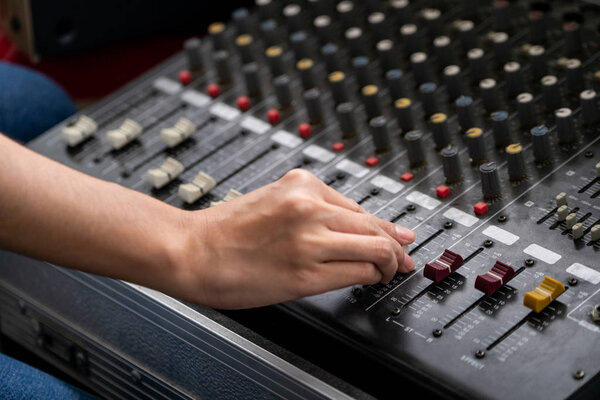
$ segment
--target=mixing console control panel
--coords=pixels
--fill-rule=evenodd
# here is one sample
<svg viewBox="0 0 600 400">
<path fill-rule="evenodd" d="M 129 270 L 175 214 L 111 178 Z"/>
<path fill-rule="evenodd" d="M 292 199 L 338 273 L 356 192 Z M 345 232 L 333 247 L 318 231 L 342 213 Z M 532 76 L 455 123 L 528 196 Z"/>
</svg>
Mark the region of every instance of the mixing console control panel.
<svg viewBox="0 0 600 400">
<path fill-rule="evenodd" d="M 409 250 L 417 268 L 410 274 L 399 274 L 388 284 L 353 287 L 283 305 L 285 311 L 402 374 L 411 376 L 444 394 L 470 398 L 565 398 L 598 387 L 600 344 L 600 119 L 597 91 L 600 86 L 600 7 L 591 1 L 366 1 L 301 0 L 285 2 L 258 0 L 252 10 L 237 9 L 228 23 L 214 22 L 205 37 L 186 40 L 182 52 L 115 94 L 54 129 L 31 144 L 32 148 L 79 170 L 127 186 L 183 209 L 212 207 L 267 184 L 296 168 L 303 168 L 379 217 L 415 230 L 418 238 Z"/>
</svg>

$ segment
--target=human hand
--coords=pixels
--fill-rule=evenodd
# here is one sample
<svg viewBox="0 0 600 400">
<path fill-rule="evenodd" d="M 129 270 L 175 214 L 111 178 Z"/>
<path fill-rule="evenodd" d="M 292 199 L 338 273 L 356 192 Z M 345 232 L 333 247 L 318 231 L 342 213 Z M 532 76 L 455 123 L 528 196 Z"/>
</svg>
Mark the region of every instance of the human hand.
<svg viewBox="0 0 600 400">
<path fill-rule="evenodd" d="M 234 200 L 202 211 L 188 212 L 185 219 L 187 238 L 180 263 L 180 285 L 184 291 L 177 290 L 177 294 L 187 300 L 218 308 L 243 308 L 260 306 L 317 294 L 355 284 L 371 284 L 390 281 L 397 272 L 405 273 L 414 269 L 414 262 L 403 250 L 402 245 L 412 243 L 415 238 L 414 232 L 369 214 L 356 203 L 326 185 L 313 175 L 303 170 L 293 170 L 277 181 Z"/>
</svg>

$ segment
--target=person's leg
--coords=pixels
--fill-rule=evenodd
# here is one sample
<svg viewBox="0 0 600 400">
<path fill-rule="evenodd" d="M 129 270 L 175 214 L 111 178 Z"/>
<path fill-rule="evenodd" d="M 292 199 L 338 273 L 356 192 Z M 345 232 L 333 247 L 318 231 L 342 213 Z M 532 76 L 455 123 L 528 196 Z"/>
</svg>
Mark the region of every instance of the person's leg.
<svg viewBox="0 0 600 400">
<path fill-rule="evenodd" d="M 22 142 L 26 142 L 34 138 L 74 113 L 76 108 L 69 96 L 55 83 L 48 78 L 32 70 L 12 64 L 0 62 L 0 132 Z"/>
<path fill-rule="evenodd" d="M 52 376 L 0 353 L 0 398 L 6 400 L 24 400 L 28 399 L 47 400 L 56 400 L 60 399 L 73 400 L 91 400 L 97 398 Z"/>
</svg>

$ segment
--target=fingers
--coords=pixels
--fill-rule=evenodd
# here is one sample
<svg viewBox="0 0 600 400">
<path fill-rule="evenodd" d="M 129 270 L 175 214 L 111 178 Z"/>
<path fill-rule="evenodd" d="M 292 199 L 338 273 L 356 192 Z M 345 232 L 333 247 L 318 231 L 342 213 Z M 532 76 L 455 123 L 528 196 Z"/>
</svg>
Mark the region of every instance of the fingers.
<svg viewBox="0 0 600 400">
<path fill-rule="evenodd" d="M 373 263 L 357 261 L 333 261 L 319 264 L 319 278 L 315 284 L 310 287 L 311 294 L 319 293 L 338 289 L 357 284 L 368 285 L 378 284 L 382 279 L 382 275 L 379 269 Z"/>
<path fill-rule="evenodd" d="M 381 273 L 383 282 L 389 282 L 398 271 L 407 272 L 407 266 L 404 265 L 405 261 L 405 255 L 401 246 L 392 239 L 381 236 L 371 236 L 334 233 L 325 238 L 327 244 L 325 249 L 321 253 L 324 259 L 319 261 L 359 261 L 368 262 L 374 264 Z"/>
<path fill-rule="evenodd" d="M 412 243 L 416 237 L 415 233 L 411 230 L 376 217 L 370 214 L 359 214 L 344 210 L 338 210 L 330 214 L 332 215 L 326 221 L 328 228 L 334 231 L 346 233 L 351 233 L 367 235 L 377 235 L 384 231 L 390 237 L 394 239 L 399 243 L 403 245 Z"/>
</svg>

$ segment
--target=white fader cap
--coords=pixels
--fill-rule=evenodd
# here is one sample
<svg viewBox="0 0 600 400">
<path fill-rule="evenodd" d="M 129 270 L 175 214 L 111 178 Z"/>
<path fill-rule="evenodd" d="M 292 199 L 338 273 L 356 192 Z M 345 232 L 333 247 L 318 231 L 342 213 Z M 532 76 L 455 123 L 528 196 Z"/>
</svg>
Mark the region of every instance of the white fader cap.
<svg viewBox="0 0 600 400">
<path fill-rule="evenodd" d="M 143 129 L 141 125 L 135 121 L 130 119 L 126 119 L 118 129 L 107 131 L 107 140 L 112 147 L 117 151 L 141 135 Z"/>
<path fill-rule="evenodd" d="M 152 184 L 154 188 L 159 189 L 161 188 L 181 174 L 185 169 L 183 165 L 178 161 L 174 159 L 169 157 L 165 161 L 159 168 L 148 170 L 146 177 L 147 181 Z"/>
<path fill-rule="evenodd" d="M 160 135 L 160 139 L 170 148 L 174 147 L 182 142 L 191 136 L 196 130 L 196 125 L 191 121 L 187 119 L 182 117 L 177 122 L 173 127 L 169 128 L 162 129 Z"/>
<path fill-rule="evenodd" d="M 90 136 L 97 131 L 98 127 L 97 123 L 91 118 L 82 114 L 74 123 L 64 127 L 62 131 L 62 135 L 65 140 L 69 146 L 75 146 L 82 142 Z"/>
<path fill-rule="evenodd" d="M 207 193 L 211 190 L 216 186 L 216 182 L 214 178 L 203 172 L 199 172 L 198 174 L 191 183 L 185 184 L 180 185 L 178 191 L 178 196 L 186 202 L 191 204 Z"/>
</svg>

